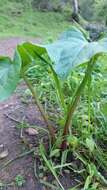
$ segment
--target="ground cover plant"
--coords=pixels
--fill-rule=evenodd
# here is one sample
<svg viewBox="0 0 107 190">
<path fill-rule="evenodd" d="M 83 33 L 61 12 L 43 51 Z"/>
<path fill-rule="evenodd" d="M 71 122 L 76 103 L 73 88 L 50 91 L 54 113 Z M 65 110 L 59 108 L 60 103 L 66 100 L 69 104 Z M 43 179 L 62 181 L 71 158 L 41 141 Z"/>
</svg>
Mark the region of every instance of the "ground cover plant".
<svg viewBox="0 0 107 190">
<path fill-rule="evenodd" d="M 9 97 L 14 91 L 20 80 L 20 79 L 24 79 L 45 122 L 47 127 L 47 134 L 40 141 L 37 153 L 40 157 L 40 164 L 45 172 L 50 171 L 56 180 L 57 184 L 55 185 L 45 181 L 45 185 L 50 186 L 51 189 L 64 189 L 63 185 L 61 184 L 60 177 L 67 170 L 68 173 L 73 172 L 78 174 L 82 177 L 78 183 L 78 188 L 89 189 L 100 189 L 100 184 L 107 185 L 105 174 L 107 165 L 106 146 L 106 136 L 107 132 L 106 127 L 107 122 L 104 113 L 106 111 L 106 107 L 102 106 L 106 103 L 104 102 L 101 106 L 102 113 L 97 113 L 98 109 L 96 103 L 98 101 L 92 101 L 93 97 L 92 93 L 94 93 L 94 79 L 96 86 L 96 91 L 100 80 L 97 74 L 101 64 L 106 64 L 107 42 L 107 38 L 102 38 L 95 42 L 91 41 L 88 34 L 79 26 L 72 26 L 70 29 L 63 33 L 57 41 L 51 44 L 45 45 L 40 45 L 32 44 L 27 42 L 17 46 L 13 60 L 7 57 L 0 57 L 0 100 L 2 101 Z M 44 109 L 44 105 L 40 104 L 40 100 L 44 95 L 44 94 L 38 99 L 36 86 L 31 76 L 32 72 L 38 68 L 48 76 L 44 76 L 46 82 L 43 86 L 47 85 L 47 81 L 52 81 L 52 87 L 49 82 L 49 87 L 52 91 L 47 93 L 51 94 L 53 107 L 55 105 L 56 112 L 53 113 L 58 115 L 52 121 Z M 80 73 L 78 74 L 79 81 L 75 81 L 75 77 L 78 73 L 78 69 Z M 81 118 L 84 113 L 84 122 Z M 39 80 L 36 77 L 37 71 L 34 80 Z M 56 98 L 58 99 L 52 98 L 57 93 Z M 50 96 L 46 94 L 46 99 Z M 96 96 L 98 100 L 101 98 Z M 83 105 L 81 109 L 81 101 Z M 39 82 L 42 77 L 40 76 Z M 73 75 L 74 81 L 72 78 Z"/>
<path fill-rule="evenodd" d="M 38 9 L 31 7 L 31 1 L 25 1 L 24 3 L 19 1 L 11 1 L 5 0 L 3 1 L 4 2 L 0 1 L 0 24 L 1 22 L 0 29 L 0 39 L 12 37 L 29 37 L 40 38 L 44 41 L 52 40 L 54 38 L 56 38 L 58 34 L 62 31 L 63 31 L 68 27 L 69 27 L 71 23 L 67 21 L 65 16 L 62 14 L 58 12 L 47 12 L 39 11 Z M 54 27 L 54 33 L 53 31 L 52 27 L 53 29 Z M 51 35 L 51 39 L 52 38 L 51 40 L 50 37 Z"/>
</svg>

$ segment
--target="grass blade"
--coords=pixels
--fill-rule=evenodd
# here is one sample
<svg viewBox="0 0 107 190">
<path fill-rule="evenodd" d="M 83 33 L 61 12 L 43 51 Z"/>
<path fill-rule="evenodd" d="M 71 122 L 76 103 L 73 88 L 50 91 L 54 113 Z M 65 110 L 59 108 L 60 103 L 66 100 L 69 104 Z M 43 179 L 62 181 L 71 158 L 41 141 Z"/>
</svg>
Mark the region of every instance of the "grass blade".
<svg viewBox="0 0 107 190">
<path fill-rule="evenodd" d="M 49 169 L 55 178 L 58 183 L 62 189 L 63 190 L 64 190 L 64 188 L 58 178 L 56 173 L 54 169 L 50 163 L 47 159 L 44 153 L 44 147 L 42 143 L 40 146 L 40 152 L 43 159 L 46 165 Z"/>
</svg>

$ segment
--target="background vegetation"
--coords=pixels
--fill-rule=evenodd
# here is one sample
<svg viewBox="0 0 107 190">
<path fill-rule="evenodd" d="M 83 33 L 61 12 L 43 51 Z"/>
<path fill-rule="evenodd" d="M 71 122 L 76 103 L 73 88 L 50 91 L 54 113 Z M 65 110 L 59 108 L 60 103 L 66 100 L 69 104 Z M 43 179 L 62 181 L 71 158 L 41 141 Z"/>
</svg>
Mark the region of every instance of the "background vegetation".
<svg viewBox="0 0 107 190">
<path fill-rule="evenodd" d="M 51 40 L 52 38 L 56 38 L 57 35 L 62 31 L 63 31 L 71 25 L 71 21 L 72 21 L 71 17 L 73 9 L 72 6 L 72 0 L 53 0 L 55 1 L 49 0 L 0 0 L 0 35 L 2 38 L 6 36 L 25 36 L 40 37 L 46 40 Z M 107 1 L 105 0 L 80 0 L 78 1 L 79 5 L 79 13 L 81 14 L 82 20 L 84 20 L 95 24 L 100 25 L 106 26 L 107 18 Z"/>
</svg>

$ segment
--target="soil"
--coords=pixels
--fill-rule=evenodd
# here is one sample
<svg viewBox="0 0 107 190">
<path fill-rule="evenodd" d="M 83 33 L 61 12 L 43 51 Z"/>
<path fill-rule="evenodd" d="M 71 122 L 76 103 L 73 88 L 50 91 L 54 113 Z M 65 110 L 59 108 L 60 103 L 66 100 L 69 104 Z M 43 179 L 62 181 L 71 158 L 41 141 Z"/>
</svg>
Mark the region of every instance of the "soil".
<svg viewBox="0 0 107 190">
<path fill-rule="evenodd" d="M 23 103 L 22 99 L 26 86 L 24 83 L 21 83 L 16 90 L 16 91 L 13 96 L 4 102 L 0 103 L 0 147 L 0 151 L 2 151 L 1 149 L 7 149 L 8 151 L 8 156 L 1 160 L 0 158 L 0 168 L 5 164 L 8 160 L 14 159 L 17 155 L 26 151 L 25 149 L 25 145 L 22 141 L 20 137 L 20 129 L 17 128 L 18 122 L 18 121 L 22 122 L 23 120 L 32 125 L 45 126 L 40 114 L 37 108 L 32 102 L 30 99 L 27 103 Z M 0 183 L 2 183 L 6 186 L 0 189 L 7 190 L 47 190 L 47 188 L 46 188 L 40 184 L 34 175 L 33 160 L 34 160 L 32 154 L 21 158 L 21 159 L 16 160 L 2 170 L 0 169 L 0 177 Z M 0 54 L 2 55 L 6 55 L 13 56 L 13 50 L 16 46 L 16 44 L 26 40 L 27 39 L 15 38 L 10 38 L 12 39 L 1 40 L 0 43 Z M 68 184 L 72 185 L 76 185 L 76 181 L 70 180 L 75 178 L 72 175 L 68 175 L 68 177 L 62 177 L 62 180 L 65 187 L 65 190 L 67 190 L 67 188 Z M 22 187 L 18 187 L 15 182 L 16 175 L 20 175 L 24 177 L 25 181 L 24 185 Z M 30 144 L 35 144 L 35 142 L 38 142 L 38 135 L 37 135 L 33 137 L 27 136 L 28 141 L 29 139 Z M 35 42 L 40 43 L 40 39 L 31 39 L 31 41 Z M 13 182 L 12 186 L 6 185 L 12 182 Z"/>
<path fill-rule="evenodd" d="M 19 44 L 28 41 L 26 42 L 30 41 L 29 42 L 37 43 L 41 43 L 41 39 L 38 38 L 38 39 L 31 38 L 33 39 L 29 38 L 25 38 L 16 37 L 12 38 L 9 38 L 1 40 L 0 41 L 0 55 L 4 56 L 3 55 L 7 56 L 5 55 L 10 56 L 12 57 L 14 53 L 14 51 L 18 43 Z"/>
<path fill-rule="evenodd" d="M 4 146 L 3 147 L 2 149 L 7 149 L 8 151 L 8 156 L 0 161 L 0 166 L 3 166 L 7 161 L 15 158 L 15 157 L 26 150 L 24 150 L 25 146 L 22 143 L 19 130 L 16 127 L 18 123 L 14 121 L 15 120 L 22 121 L 24 116 L 24 120 L 30 124 L 37 124 L 43 125 L 43 121 L 42 121 L 40 113 L 39 113 L 37 108 L 31 103 L 27 104 L 22 103 L 21 98 L 21 96 L 26 88 L 25 84 L 20 84 L 13 96 L 9 99 L 6 101 L 2 103 L 0 103 L 0 147 Z M 0 182 L 4 183 L 5 185 L 15 181 L 15 177 L 18 175 L 22 175 L 24 177 L 25 181 L 25 182 L 24 186 L 20 188 L 13 186 L 4 187 L 4 189 L 11 190 L 15 190 L 19 189 L 24 190 L 39 190 L 43 189 L 40 184 L 36 181 L 34 177 L 33 168 L 32 155 L 30 156 L 26 156 L 21 159 L 16 161 L 9 166 L 5 169 L 1 171 L 0 172 Z M 9 39 L 1 40 L 0 43 L 0 55 L 5 55 L 10 56 L 12 57 L 14 53 L 14 50 L 17 44 L 23 42 L 27 40 L 26 39 L 16 38 L 7 38 Z M 40 39 L 31 39 L 30 41 L 37 42 L 35 43 L 40 43 Z M 30 140 L 36 140 L 36 136 L 35 138 Z M 12 116 L 13 120 L 11 119 L 10 119 Z M 28 39 L 27 39 L 28 42 L 30 40 Z"/>
</svg>

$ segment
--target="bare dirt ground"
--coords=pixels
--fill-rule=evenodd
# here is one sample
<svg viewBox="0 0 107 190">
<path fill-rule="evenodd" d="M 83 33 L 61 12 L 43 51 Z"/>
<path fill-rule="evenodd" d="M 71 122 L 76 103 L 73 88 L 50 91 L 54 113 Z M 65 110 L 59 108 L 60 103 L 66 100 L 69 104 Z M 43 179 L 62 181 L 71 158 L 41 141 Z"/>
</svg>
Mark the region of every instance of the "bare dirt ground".
<svg viewBox="0 0 107 190">
<path fill-rule="evenodd" d="M 16 49 L 17 44 L 24 43 L 22 42 L 29 41 L 35 43 L 41 43 L 41 39 L 25 38 L 16 37 L 12 38 L 9 38 L 1 40 L 0 41 L 0 55 L 11 56 L 12 57 L 14 53 L 15 47 Z"/>
<path fill-rule="evenodd" d="M 18 155 L 23 152 L 24 152 L 25 147 L 22 143 L 20 137 L 20 133 L 18 129 L 16 127 L 18 123 L 13 120 L 23 121 L 23 116 L 25 121 L 31 124 L 38 124 L 43 125 L 40 114 L 35 106 L 34 107 L 32 103 L 27 104 L 27 105 L 22 103 L 20 98 L 23 93 L 23 92 L 26 88 L 25 84 L 21 84 L 16 91 L 17 91 L 13 96 L 6 101 L 2 103 L 0 103 L 0 152 L 4 150 L 8 150 L 8 155 L 5 159 L 0 159 L 0 167 L 2 167 L 8 160 L 13 159 Z M 22 158 L 14 162 L 3 170 L 0 170 L 0 183 L 1 183 L 5 184 L 3 188 L 0 187 L 0 189 L 7 190 L 19 190 L 17 189 L 26 190 L 40 190 L 45 189 L 39 185 L 34 176 L 33 167 L 33 160 L 32 155 L 30 155 Z M 26 41 L 26 39 L 16 38 L 10 38 L 12 39 L 1 40 L 0 43 L 0 55 L 6 55 L 13 56 L 14 50 L 16 46 L 17 43 L 22 43 L 20 42 Z M 15 183 L 15 179 L 17 175 L 20 175 L 24 177 L 25 181 L 24 186 L 19 188 Z M 6 187 L 6 184 L 12 183 L 10 182 L 14 182 L 14 185 Z M 39 43 L 41 41 L 32 39 L 31 41 Z M 32 138 L 32 141 L 35 141 L 37 137 L 36 136 Z M 11 117 L 15 119 L 12 120 Z M 6 116 L 8 115 L 9 117 Z"/>
</svg>

